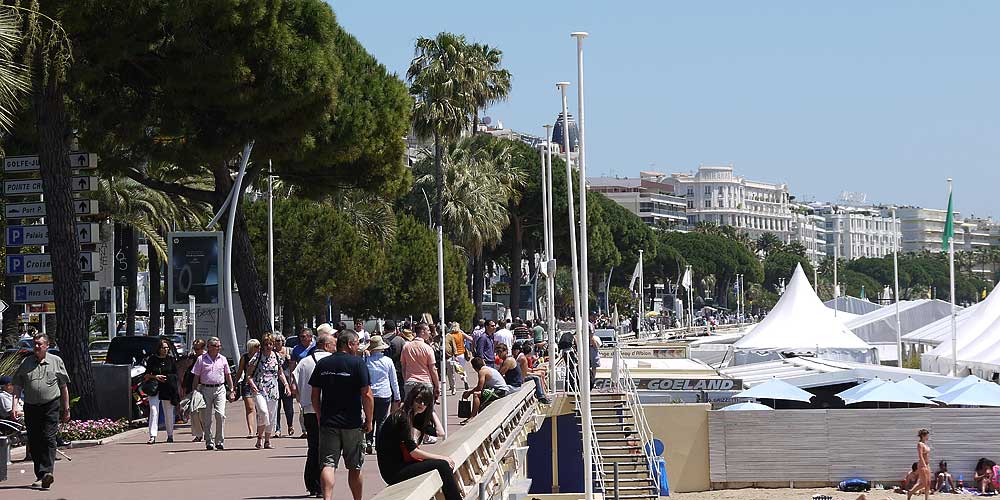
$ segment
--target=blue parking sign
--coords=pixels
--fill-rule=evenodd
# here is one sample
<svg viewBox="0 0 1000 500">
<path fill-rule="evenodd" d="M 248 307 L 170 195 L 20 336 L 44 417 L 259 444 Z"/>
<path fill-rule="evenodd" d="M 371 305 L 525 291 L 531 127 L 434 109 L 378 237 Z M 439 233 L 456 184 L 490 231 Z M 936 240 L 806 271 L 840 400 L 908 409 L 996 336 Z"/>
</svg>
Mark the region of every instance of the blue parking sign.
<svg viewBox="0 0 1000 500">
<path fill-rule="evenodd" d="M 24 230 L 23 226 L 7 226 L 7 245 L 12 246 L 20 246 L 24 244 Z"/>
<path fill-rule="evenodd" d="M 24 256 L 14 254 L 16 255 L 7 255 L 7 273 L 14 274 L 19 274 L 23 273 L 24 269 Z"/>
<path fill-rule="evenodd" d="M 14 289 L 14 302 L 27 302 L 27 297 L 28 293 L 27 286 L 21 285 L 16 285 Z"/>
</svg>

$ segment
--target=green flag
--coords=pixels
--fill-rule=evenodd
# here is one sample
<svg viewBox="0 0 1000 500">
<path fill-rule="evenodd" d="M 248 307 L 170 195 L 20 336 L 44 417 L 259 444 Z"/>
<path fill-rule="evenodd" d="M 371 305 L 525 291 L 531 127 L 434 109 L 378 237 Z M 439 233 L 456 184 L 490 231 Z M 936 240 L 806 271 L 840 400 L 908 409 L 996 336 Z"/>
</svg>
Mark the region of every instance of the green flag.
<svg viewBox="0 0 1000 500">
<path fill-rule="evenodd" d="M 942 251 L 949 251 L 949 242 L 954 236 L 954 224 L 953 215 L 952 194 L 949 187 L 949 196 L 946 219 L 945 224 L 942 242 Z"/>
</svg>

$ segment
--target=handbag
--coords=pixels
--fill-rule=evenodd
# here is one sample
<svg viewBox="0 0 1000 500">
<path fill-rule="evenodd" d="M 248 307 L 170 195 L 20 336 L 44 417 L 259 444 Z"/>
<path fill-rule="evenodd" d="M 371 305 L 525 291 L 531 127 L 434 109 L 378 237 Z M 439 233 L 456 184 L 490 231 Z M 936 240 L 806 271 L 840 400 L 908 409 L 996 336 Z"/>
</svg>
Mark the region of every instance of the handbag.
<svg viewBox="0 0 1000 500">
<path fill-rule="evenodd" d="M 143 382 L 139 388 L 141 392 L 148 396 L 153 396 L 157 395 L 159 387 L 159 382 L 155 378 Z"/>
<path fill-rule="evenodd" d="M 459 401 L 458 412 L 458 418 L 472 418 L 472 403 L 473 403 L 471 399 L 464 399 Z"/>
</svg>

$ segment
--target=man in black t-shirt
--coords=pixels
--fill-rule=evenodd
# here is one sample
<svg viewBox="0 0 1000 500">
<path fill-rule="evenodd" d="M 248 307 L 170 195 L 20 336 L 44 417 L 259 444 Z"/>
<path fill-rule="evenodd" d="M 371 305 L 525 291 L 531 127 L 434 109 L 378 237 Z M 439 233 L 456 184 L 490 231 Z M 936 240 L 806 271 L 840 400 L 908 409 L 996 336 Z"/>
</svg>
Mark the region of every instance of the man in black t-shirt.
<svg viewBox="0 0 1000 500">
<path fill-rule="evenodd" d="M 308 383 L 313 387 L 312 400 L 319 424 L 319 457 L 324 500 L 332 499 L 336 468 L 342 455 L 348 472 L 348 481 L 354 500 L 361 500 L 363 487 L 361 471 L 364 457 L 365 434 L 372 431 L 374 400 L 370 385 L 368 369 L 363 358 L 357 355 L 360 340 L 352 330 L 341 330 L 337 338 L 337 352 L 320 360 L 317 364 Z"/>
</svg>

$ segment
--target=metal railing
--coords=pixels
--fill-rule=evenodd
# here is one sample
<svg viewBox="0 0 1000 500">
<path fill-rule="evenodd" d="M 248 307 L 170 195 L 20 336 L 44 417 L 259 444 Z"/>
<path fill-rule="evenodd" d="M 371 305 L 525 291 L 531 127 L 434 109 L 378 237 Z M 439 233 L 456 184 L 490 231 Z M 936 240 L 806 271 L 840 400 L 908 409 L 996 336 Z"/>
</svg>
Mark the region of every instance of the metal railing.
<svg viewBox="0 0 1000 500">
<path fill-rule="evenodd" d="M 433 446 L 431 451 L 451 458 L 455 464 L 454 475 L 464 500 L 483 500 L 501 498 L 512 482 L 513 476 L 525 470 L 524 457 L 518 455 L 517 451 L 526 441 L 529 433 L 534 431 L 537 424 L 538 403 L 535 397 L 534 381 L 528 381 L 517 391 L 490 404 L 466 426 L 451 434 L 441 443 Z M 408 500 L 429 500 L 436 497 L 442 485 L 438 472 L 432 471 L 388 487 L 375 496 L 373 500 L 387 500 L 404 498 Z"/>
<path fill-rule="evenodd" d="M 574 406 L 581 417 L 581 426 L 582 432 L 589 432 L 592 445 L 591 453 L 595 482 L 601 492 L 607 496 L 607 491 L 605 481 L 606 475 L 596 429 L 593 418 L 589 423 L 583 422 L 582 417 L 580 393 L 579 366 L 576 360 L 574 351 L 568 351 L 566 354 L 566 365 L 567 375 L 566 380 L 568 385 L 567 392 L 574 393 Z"/>
<path fill-rule="evenodd" d="M 643 449 L 642 452 L 646 459 L 648 469 L 657 492 L 660 492 L 660 479 L 654 456 L 653 436 L 646 419 L 635 382 L 626 363 L 618 359 L 617 365 L 618 373 L 613 385 L 617 385 L 626 396 L 627 401 L 636 423 L 636 431 L 639 435 L 639 441 Z"/>
</svg>

